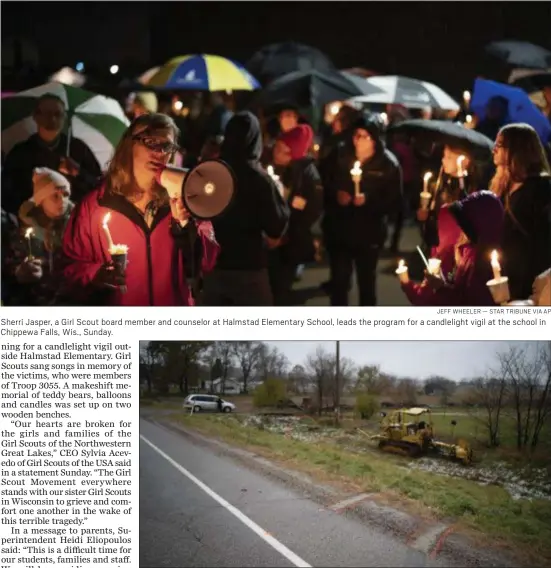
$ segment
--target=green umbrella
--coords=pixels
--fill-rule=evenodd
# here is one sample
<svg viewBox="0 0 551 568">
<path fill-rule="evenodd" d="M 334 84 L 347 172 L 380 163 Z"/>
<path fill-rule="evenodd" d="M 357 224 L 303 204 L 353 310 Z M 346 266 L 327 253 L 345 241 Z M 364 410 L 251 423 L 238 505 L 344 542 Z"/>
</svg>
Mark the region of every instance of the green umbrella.
<svg viewBox="0 0 551 568">
<path fill-rule="evenodd" d="M 37 99 L 45 94 L 54 94 L 64 102 L 68 115 L 66 126 L 69 138 L 76 137 L 85 142 L 94 154 L 103 170 L 111 158 L 115 148 L 129 124 L 122 108 L 116 100 L 81 89 L 58 83 L 48 83 L 3 99 L 1 107 L 2 125 L 2 150 L 7 154 L 14 145 L 27 139 L 36 131 L 36 125 L 32 117 Z"/>
</svg>

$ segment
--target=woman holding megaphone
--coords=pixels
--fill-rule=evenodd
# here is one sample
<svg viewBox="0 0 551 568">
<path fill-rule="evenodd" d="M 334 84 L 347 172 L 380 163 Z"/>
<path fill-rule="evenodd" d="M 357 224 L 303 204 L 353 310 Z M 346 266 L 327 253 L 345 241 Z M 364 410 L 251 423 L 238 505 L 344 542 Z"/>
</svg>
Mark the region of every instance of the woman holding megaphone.
<svg viewBox="0 0 551 568">
<path fill-rule="evenodd" d="M 210 221 L 193 220 L 179 198 L 171 198 L 159 182 L 159 174 L 177 150 L 178 129 L 172 119 L 166 115 L 156 113 L 139 116 L 128 128 L 117 147 L 101 187 L 87 195 L 74 210 L 64 236 L 63 249 L 68 261 L 64 274 L 76 295 L 84 295 L 83 303 L 133 306 L 194 305 L 194 298 L 188 281 L 190 273 L 207 272 L 214 267 L 219 250 Z"/>
</svg>

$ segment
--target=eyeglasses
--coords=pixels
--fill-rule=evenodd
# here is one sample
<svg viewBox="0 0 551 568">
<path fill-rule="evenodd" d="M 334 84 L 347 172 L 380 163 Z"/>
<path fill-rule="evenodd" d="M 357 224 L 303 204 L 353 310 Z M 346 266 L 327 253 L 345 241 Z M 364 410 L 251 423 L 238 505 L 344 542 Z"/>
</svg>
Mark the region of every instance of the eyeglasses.
<svg viewBox="0 0 551 568">
<path fill-rule="evenodd" d="M 137 135 L 132 137 L 133 140 L 138 141 L 144 145 L 147 149 L 152 151 L 164 154 L 173 154 L 180 150 L 179 146 L 169 141 L 165 140 L 160 140 L 156 138 L 140 136 L 141 135 Z"/>
</svg>

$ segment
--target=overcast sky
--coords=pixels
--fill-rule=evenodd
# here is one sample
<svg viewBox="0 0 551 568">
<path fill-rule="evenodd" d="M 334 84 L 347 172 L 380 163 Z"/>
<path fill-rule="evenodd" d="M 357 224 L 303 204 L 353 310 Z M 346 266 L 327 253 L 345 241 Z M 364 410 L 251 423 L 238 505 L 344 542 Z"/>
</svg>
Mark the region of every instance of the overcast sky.
<svg viewBox="0 0 551 568">
<path fill-rule="evenodd" d="M 347 357 L 353 360 L 356 365 L 379 364 L 383 372 L 415 378 L 424 378 L 433 374 L 447 377 L 454 380 L 469 378 L 483 373 L 495 360 L 496 352 L 506 350 L 511 345 L 523 342 L 489 341 L 440 341 L 436 342 L 424 341 L 350 341 L 341 343 L 341 357 Z M 336 342 L 294 341 L 264 342 L 276 346 L 288 357 L 292 364 L 304 364 L 308 355 L 315 352 L 318 346 L 334 352 Z"/>
</svg>

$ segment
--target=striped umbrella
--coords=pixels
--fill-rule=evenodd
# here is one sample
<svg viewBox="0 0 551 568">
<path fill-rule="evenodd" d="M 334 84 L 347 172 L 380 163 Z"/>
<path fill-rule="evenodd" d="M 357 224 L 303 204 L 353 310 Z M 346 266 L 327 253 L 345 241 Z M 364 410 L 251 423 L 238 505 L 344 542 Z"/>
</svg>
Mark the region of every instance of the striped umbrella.
<svg viewBox="0 0 551 568">
<path fill-rule="evenodd" d="M 241 90 L 250 91 L 260 88 L 258 81 L 240 64 L 226 58 L 215 55 L 186 55 L 172 59 L 163 65 L 159 70 L 146 80 L 145 84 L 151 87 L 172 90 L 195 90 L 210 91 Z"/>
<path fill-rule="evenodd" d="M 400 76 L 374 76 L 366 79 L 366 83 L 379 88 L 382 92 L 357 97 L 353 98 L 354 102 L 403 105 L 408 108 L 421 108 L 430 107 L 436 109 L 458 111 L 460 108 L 459 104 L 440 88 L 428 82 Z"/>
<path fill-rule="evenodd" d="M 102 168 L 106 166 L 129 123 L 120 105 L 116 100 L 81 89 L 58 83 L 50 83 L 15 94 L 2 100 L 1 110 L 2 124 L 2 150 L 8 153 L 14 145 L 25 140 L 36 132 L 36 125 L 32 117 L 37 99 L 44 94 L 54 94 L 64 102 L 68 116 L 66 127 L 70 135 L 78 138 L 85 142 L 94 154 Z"/>
</svg>

